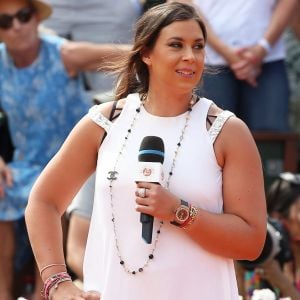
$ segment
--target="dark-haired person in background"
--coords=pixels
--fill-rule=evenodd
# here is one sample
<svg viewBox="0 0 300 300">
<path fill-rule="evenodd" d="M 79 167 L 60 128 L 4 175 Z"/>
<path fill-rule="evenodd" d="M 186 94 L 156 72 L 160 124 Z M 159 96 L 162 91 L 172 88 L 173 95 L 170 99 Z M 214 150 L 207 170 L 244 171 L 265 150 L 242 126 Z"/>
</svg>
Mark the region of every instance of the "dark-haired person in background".
<svg viewBox="0 0 300 300">
<path fill-rule="evenodd" d="M 271 288 L 276 292 L 278 297 L 291 297 L 292 300 L 300 300 L 300 174 L 286 173 L 282 173 L 272 184 L 267 192 L 267 210 L 273 224 L 277 224 L 275 228 L 277 232 L 272 241 L 269 241 L 270 250 L 267 252 L 271 255 L 264 257 L 260 262 L 262 263 L 248 262 L 249 266 L 255 266 L 254 271 L 247 271 L 245 282 L 241 275 L 246 271 L 242 268 L 248 265 L 244 262 L 236 265 L 239 276 L 239 284 L 240 292 L 246 299 L 250 299 L 253 289 L 257 289 L 265 287 Z"/>
<path fill-rule="evenodd" d="M 14 223 L 24 217 L 24 212 L 32 185 L 41 171 L 57 151 L 73 126 L 88 111 L 89 103 L 85 98 L 79 72 L 83 70 L 97 70 L 100 63 L 120 52 L 113 45 L 99 45 L 88 43 L 80 43 L 70 42 L 52 35 L 39 35 L 38 28 L 40 22 L 51 15 L 51 7 L 42 1 L 34 0 L 0 0 L 0 64 L 0 108 L 7 115 L 9 132 L 15 148 L 12 162 L 6 164 L 2 156 L 0 159 L 0 299 L 11 300 L 12 296 L 13 263 L 15 252 L 15 246 Z"/>
<path fill-rule="evenodd" d="M 44 295 L 54 300 L 63 299 L 96 299 L 115 300 L 120 298 L 129 300 L 202 299 L 219 300 L 238 299 L 238 294 L 233 259 L 254 259 L 260 254 L 266 234 L 266 212 L 261 163 L 255 143 L 250 132 L 243 122 L 227 111 L 223 111 L 210 100 L 198 97 L 192 93 L 201 80 L 204 68 L 205 46 L 207 37 L 205 27 L 195 10 L 191 6 L 179 3 L 158 5 L 148 10 L 137 23 L 133 50 L 111 69 L 120 72 L 116 90 L 117 106 L 123 108 L 120 116 L 113 122 L 108 121 L 113 103 L 107 103 L 96 106 L 77 124 L 58 153 L 46 167 L 34 185 L 26 211 L 26 221 L 32 246 L 44 283 Z M 61 216 L 85 180 L 96 170 L 95 198 L 84 263 L 84 292 L 74 285 L 66 270 L 62 243 Z M 144 136 L 158 136 L 163 140 L 165 147 L 163 170 L 165 175 L 161 185 L 143 182 L 136 183 L 139 147 Z M 154 227 L 152 244 L 145 243 L 141 236 L 140 212 L 154 216 Z"/>
</svg>

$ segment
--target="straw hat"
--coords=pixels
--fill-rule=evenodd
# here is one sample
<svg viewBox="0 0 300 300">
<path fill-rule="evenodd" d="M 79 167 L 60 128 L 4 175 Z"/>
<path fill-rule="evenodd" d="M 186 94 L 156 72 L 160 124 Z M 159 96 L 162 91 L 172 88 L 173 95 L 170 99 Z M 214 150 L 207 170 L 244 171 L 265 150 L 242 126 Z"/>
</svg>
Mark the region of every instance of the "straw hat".
<svg viewBox="0 0 300 300">
<path fill-rule="evenodd" d="M 32 4 L 36 9 L 37 11 L 37 13 L 41 21 L 47 19 L 52 13 L 52 9 L 50 5 L 41 0 L 28 0 L 28 3 Z M 5 0 L 0 0 L 0 2 L 3 1 Z"/>
<path fill-rule="evenodd" d="M 40 19 L 40 20 L 44 20 L 48 18 L 52 13 L 52 9 L 50 5 L 40 0 L 30 0 L 30 1 L 37 10 L 37 14 L 39 15 Z"/>
</svg>

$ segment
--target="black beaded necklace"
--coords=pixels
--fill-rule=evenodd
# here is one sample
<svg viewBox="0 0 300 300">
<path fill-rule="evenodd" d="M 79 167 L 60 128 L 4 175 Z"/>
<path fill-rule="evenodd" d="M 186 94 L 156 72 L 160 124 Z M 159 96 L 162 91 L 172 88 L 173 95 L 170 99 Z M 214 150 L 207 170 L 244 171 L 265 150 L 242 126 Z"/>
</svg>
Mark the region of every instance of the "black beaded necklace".
<svg viewBox="0 0 300 300">
<path fill-rule="evenodd" d="M 115 212 L 115 208 L 113 198 L 113 184 L 118 178 L 118 174 L 117 167 L 123 153 L 126 147 L 127 143 L 141 111 L 141 107 L 144 105 L 147 95 L 142 95 L 139 107 L 137 107 L 132 121 L 128 129 L 125 137 L 117 156 L 116 161 L 114 165 L 113 170 L 108 172 L 109 188 L 110 193 L 111 215 L 111 220 L 113 224 L 113 229 L 115 241 L 115 245 L 119 259 L 120 264 L 127 273 L 130 274 L 135 275 L 144 271 L 145 268 L 149 265 L 150 261 L 154 259 L 154 255 L 157 245 L 163 224 L 163 221 L 160 221 L 152 248 L 146 259 L 144 264 L 140 267 L 136 269 L 130 268 L 126 263 L 121 254 L 121 250 L 119 244 L 119 240 L 117 236 Z M 185 123 L 180 135 L 178 143 L 177 143 L 168 177 L 166 181 L 165 189 L 169 189 L 170 180 L 173 174 L 173 171 L 175 167 L 178 153 L 183 141 L 185 132 L 189 122 L 191 113 L 194 105 L 199 99 L 197 95 L 192 95 L 190 103 L 189 102 L 188 112 L 186 116 Z"/>
</svg>

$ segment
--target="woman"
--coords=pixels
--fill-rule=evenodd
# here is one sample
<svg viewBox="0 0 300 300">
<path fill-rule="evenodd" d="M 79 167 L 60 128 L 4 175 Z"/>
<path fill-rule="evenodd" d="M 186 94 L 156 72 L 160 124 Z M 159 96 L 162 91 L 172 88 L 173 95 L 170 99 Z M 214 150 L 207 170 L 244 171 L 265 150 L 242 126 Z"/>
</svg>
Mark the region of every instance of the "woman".
<svg viewBox="0 0 300 300">
<path fill-rule="evenodd" d="M 184 4 L 173 3 L 156 6 L 145 13 L 137 24 L 133 49 L 120 71 L 116 93 L 118 101 L 117 107 L 122 109 L 120 116 L 113 122 L 108 121 L 112 106 L 109 102 L 93 108 L 87 116 L 82 119 L 72 132 L 61 149 L 38 179 L 32 191 L 26 213 L 27 224 L 32 245 L 45 285 L 45 296 L 51 295 L 52 299 L 101 299 L 119 299 L 227 299 L 237 299 L 238 295 L 232 259 L 253 259 L 258 256 L 264 243 L 266 222 L 266 213 L 261 165 L 255 144 L 246 126 L 229 112 L 223 112 L 209 100 L 193 96 L 193 91 L 200 81 L 204 67 L 205 27 L 192 7 Z M 86 294 L 74 286 L 65 272 L 60 217 L 82 184 L 96 170 L 96 185 L 94 206 L 84 263 L 84 282 Z M 140 142 L 146 136 L 158 136 L 163 140 L 165 151 L 163 170 L 165 175 L 161 185 L 144 182 L 135 183 Z M 141 237 L 140 212 L 154 216 L 153 242 L 147 245 Z"/>
</svg>

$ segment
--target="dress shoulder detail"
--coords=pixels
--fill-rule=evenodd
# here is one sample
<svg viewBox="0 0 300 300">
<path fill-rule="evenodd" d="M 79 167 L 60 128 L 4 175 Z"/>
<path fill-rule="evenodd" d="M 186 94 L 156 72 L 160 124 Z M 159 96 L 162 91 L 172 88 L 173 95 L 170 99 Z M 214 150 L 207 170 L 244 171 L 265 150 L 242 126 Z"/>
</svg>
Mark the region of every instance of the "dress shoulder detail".
<svg viewBox="0 0 300 300">
<path fill-rule="evenodd" d="M 93 121 L 98 125 L 103 128 L 106 132 L 109 132 L 110 128 L 111 128 L 112 122 L 107 119 L 100 111 L 99 109 L 99 105 L 93 105 L 89 110 L 88 115 L 91 119 Z"/>
<path fill-rule="evenodd" d="M 213 123 L 208 132 L 212 143 L 214 143 L 220 132 L 223 127 L 223 126 L 230 117 L 234 116 L 234 113 L 231 112 L 227 110 L 224 110 L 218 115 L 216 119 Z"/>
</svg>

